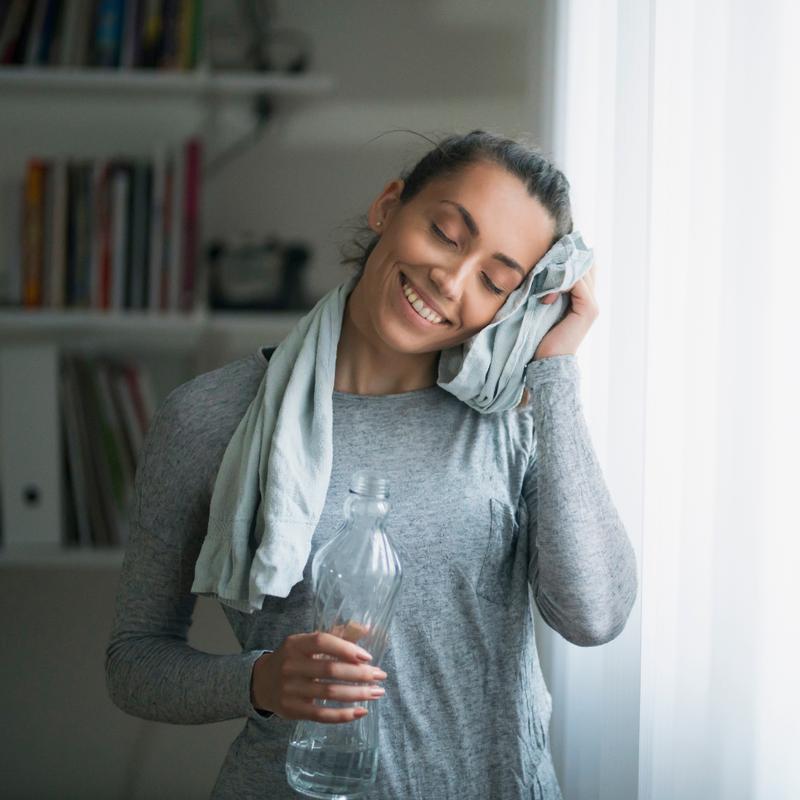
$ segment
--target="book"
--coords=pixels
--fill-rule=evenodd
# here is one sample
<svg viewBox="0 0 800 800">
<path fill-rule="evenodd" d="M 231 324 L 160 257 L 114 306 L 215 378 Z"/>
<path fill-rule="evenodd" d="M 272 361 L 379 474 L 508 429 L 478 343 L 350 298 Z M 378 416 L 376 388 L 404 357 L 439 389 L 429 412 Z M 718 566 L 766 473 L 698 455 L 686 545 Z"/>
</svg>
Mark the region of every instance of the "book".
<svg viewBox="0 0 800 800">
<path fill-rule="evenodd" d="M 52 263 L 51 253 L 55 233 L 53 227 L 54 197 L 54 170 L 55 164 L 51 159 L 45 162 L 46 168 L 45 183 L 43 197 L 42 219 L 43 223 L 42 234 L 42 250 L 41 259 L 42 281 L 41 304 L 48 307 L 53 306 Z"/>
<path fill-rule="evenodd" d="M 22 63 L 25 50 L 25 44 L 32 21 L 35 8 L 35 4 L 26 0 L 15 0 L 7 14 L 3 30 L 0 36 L 0 63 L 9 65 Z"/>
<path fill-rule="evenodd" d="M 121 426 L 126 445 L 126 452 L 131 470 L 131 474 L 135 475 L 135 471 L 143 443 L 148 420 L 141 426 L 131 394 L 130 388 L 124 373 L 125 365 L 117 362 L 110 362 L 108 366 L 108 373 L 109 383 L 117 414 L 121 422 Z"/>
<path fill-rule="evenodd" d="M 126 69 L 130 69 L 136 67 L 136 50 L 138 38 L 137 31 L 139 24 L 139 18 L 143 5 L 142 0 L 125 0 L 124 6 L 123 23 L 121 37 L 121 45 L 120 66 Z"/>
<path fill-rule="evenodd" d="M 183 216 L 183 274 L 179 306 L 182 310 L 191 311 L 195 308 L 198 299 L 196 295 L 196 274 L 198 266 L 198 244 L 200 240 L 200 198 L 202 145 L 198 137 L 191 137 L 184 146 L 185 169 Z"/>
<path fill-rule="evenodd" d="M 149 270 L 148 290 L 149 298 L 149 309 L 154 310 L 159 310 L 165 307 L 165 295 L 162 284 L 164 253 L 164 209 L 167 190 L 167 164 L 168 158 L 166 145 L 157 145 L 153 155 L 150 213 Z"/>
<path fill-rule="evenodd" d="M 57 63 L 61 66 L 68 67 L 79 67 L 87 64 L 87 50 L 92 18 L 92 9 L 94 0 L 64 0 L 65 4 L 60 47 L 59 47 Z"/>
<path fill-rule="evenodd" d="M 121 160 L 113 164 L 110 177 L 111 227 L 111 308 L 118 310 L 126 309 L 126 299 L 125 292 L 127 280 L 129 241 L 128 211 L 130 200 L 130 186 L 131 178 L 129 165 Z"/>
<path fill-rule="evenodd" d="M 98 546 L 113 546 L 119 544 L 118 530 L 119 526 L 118 514 L 114 498 L 116 476 L 112 477 L 108 460 L 108 454 L 110 447 L 109 432 L 102 412 L 92 365 L 85 356 L 72 355 L 72 360 L 75 372 L 82 411 L 82 417 L 87 435 L 87 460 L 90 466 L 88 483 L 92 488 L 88 496 L 89 508 L 93 518 L 94 543 Z"/>
<path fill-rule="evenodd" d="M 39 55 L 43 34 L 43 28 L 49 0 L 30 0 L 33 7 L 33 15 L 25 44 L 25 50 L 24 63 L 31 65 L 35 65 L 39 63 Z"/>
<path fill-rule="evenodd" d="M 6 201 L 6 257 L 0 263 L 0 306 L 19 306 L 23 304 L 22 267 L 22 238 L 24 227 L 24 210 L 23 206 L 24 180 L 13 178 L 3 184 Z"/>
<path fill-rule="evenodd" d="M 50 66 L 60 64 L 60 50 L 62 42 L 62 34 L 67 4 L 72 0 L 51 0 L 44 25 L 43 36 L 39 59 L 39 63 Z"/>
<path fill-rule="evenodd" d="M 89 161 L 83 160 L 79 161 L 69 160 L 67 167 L 67 195 L 68 199 L 67 222 L 67 303 L 70 307 L 83 308 L 92 308 L 93 237 L 95 233 L 95 227 L 93 207 L 96 197 L 94 186 L 94 165 Z"/>
<path fill-rule="evenodd" d="M 26 172 L 24 194 L 23 264 L 24 306 L 42 306 L 44 273 L 44 202 L 48 165 L 44 160 L 34 158 L 28 160 Z"/>
<path fill-rule="evenodd" d="M 95 363 L 93 372 L 101 414 L 101 424 L 107 465 L 112 489 L 111 499 L 113 503 L 115 519 L 115 537 L 117 543 L 124 545 L 127 540 L 127 516 L 132 490 L 135 467 L 128 452 L 121 420 L 114 402 L 112 390 L 109 381 L 109 368 L 107 362 L 101 359 Z"/>
<path fill-rule="evenodd" d="M 74 542 L 87 546 L 125 545 L 129 534 L 129 520 L 135 497 L 135 480 L 141 451 L 152 417 L 149 372 L 135 359 L 69 354 L 62 358 L 60 386 L 60 409 L 66 449 L 64 464 L 69 473 L 64 479 L 69 506 L 65 519 L 68 540 L 74 527 Z M 140 391 L 139 383 L 149 387 L 144 393 Z"/>
<path fill-rule="evenodd" d="M 89 470 L 85 460 L 88 454 L 88 449 L 81 417 L 82 411 L 77 393 L 77 386 L 70 359 L 65 359 L 61 366 L 59 395 L 61 400 L 62 420 L 67 458 L 66 466 L 69 473 L 67 484 L 71 501 L 66 502 L 72 509 L 77 530 L 76 543 L 81 546 L 90 547 L 93 542 L 92 526 L 87 498 L 89 493 Z"/>
<path fill-rule="evenodd" d="M 66 269 L 66 246 L 67 206 L 68 202 L 67 189 L 67 177 L 66 160 L 62 158 L 55 158 L 52 163 L 52 204 L 51 237 L 46 268 L 50 275 L 50 287 L 51 291 L 50 306 L 56 308 L 61 308 L 65 307 Z"/>
<path fill-rule="evenodd" d="M 111 307 L 111 228 L 109 195 L 110 191 L 109 183 L 111 166 L 109 159 L 94 159 L 92 166 L 93 208 L 93 234 L 91 244 L 90 289 L 91 307 L 104 310 Z"/>
<path fill-rule="evenodd" d="M 151 218 L 149 212 L 149 202 L 153 172 L 152 165 L 140 159 L 133 162 L 132 173 L 131 202 L 129 222 L 131 231 L 128 294 L 128 307 L 135 309 L 146 309 L 148 304 L 148 255 Z"/>
<path fill-rule="evenodd" d="M 117 155 L 111 158 L 33 157 L 27 160 L 21 187 L 21 222 L 12 203 L 7 219 L 10 245 L 19 240 L 19 258 L 12 252 L 3 260 L 0 302 L 32 307 L 191 312 L 204 301 L 203 265 L 201 248 L 202 142 L 198 137 L 191 137 L 176 145 L 157 144 L 150 158 Z M 21 297 L 10 292 L 18 282 L 22 288 Z"/>
<path fill-rule="evenodd" d="M 183 261 L 184 212 L 185 198 L 184 186 L 186 171 L 186 161 L 183 147 L 172 150 L 172 173 L 170 177 L 169 229 L 168 272 L 168 309 L 175 312 L 181 308 L 181 298 L 184 266 Z"/>
<path fill-rule="evenodd" d="M 121 45 L 124 16 L 123 0 L 99 0 L 95 14 L 91 47 L 91 58 L 90 65 L 109 68 L 118 67 L 120 63 Z"/>
</svg>

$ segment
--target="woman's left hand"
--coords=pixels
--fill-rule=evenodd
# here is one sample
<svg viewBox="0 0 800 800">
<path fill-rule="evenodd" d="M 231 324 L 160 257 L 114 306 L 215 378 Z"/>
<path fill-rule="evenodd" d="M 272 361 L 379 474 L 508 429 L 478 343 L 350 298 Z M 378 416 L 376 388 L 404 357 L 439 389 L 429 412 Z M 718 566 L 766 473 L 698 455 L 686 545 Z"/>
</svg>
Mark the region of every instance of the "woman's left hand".
<svg viewBox="0 0 800 800">
<path fill-rule="evenodd" d="M 537 347 L 533 360 L 560 355 L 575 354 L 580 343 L 599 314 L 599 310 L 594 294 L 595 263 L 570 289 L 570 307 L 563 319 L 547 332 Z M 557 291 L 543 297 L 540 301 L 549 305 L 559 296 Z"/>
</svg>

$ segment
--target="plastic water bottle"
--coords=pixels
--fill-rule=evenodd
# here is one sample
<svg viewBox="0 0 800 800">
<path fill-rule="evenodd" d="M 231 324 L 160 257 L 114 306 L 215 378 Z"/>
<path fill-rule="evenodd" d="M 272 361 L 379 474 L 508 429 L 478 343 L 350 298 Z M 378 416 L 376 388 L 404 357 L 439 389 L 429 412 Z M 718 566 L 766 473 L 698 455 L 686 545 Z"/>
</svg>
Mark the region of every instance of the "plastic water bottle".
<svg viewBox="0 0 800 800">
<path fill-rule="evenodd" d="M 373 655 L 371 665 L 377 667 L 387 648 L 389 628 L 402 580 L 402 569 L 396 552 L 383 525 L 390 509 L 388 480 L 368 470 L 361 470 L 352 475 L 349 493 L 344 504 L 344 519 L 333 538 L 318 550 L 312 563 L 312 579 L 315 598 L 314 629 L 329 632 L 356 643 Z M 286 772 L 289 785 L 296 791 L 309 797 L 342 800 L 363 795 L 375 784 L 378 766 L 378 701 L 343 702 L 317 697 L 315 704 L 332 708 L 369 707 L 368 715 L 350 722 L 332 724 L 300 719 L 294 728 L 287 751 Z M 320 653 L 317 658 L 334 658 Z M 342 682 L 322 678 L 324 682 Z"/>
</svg>

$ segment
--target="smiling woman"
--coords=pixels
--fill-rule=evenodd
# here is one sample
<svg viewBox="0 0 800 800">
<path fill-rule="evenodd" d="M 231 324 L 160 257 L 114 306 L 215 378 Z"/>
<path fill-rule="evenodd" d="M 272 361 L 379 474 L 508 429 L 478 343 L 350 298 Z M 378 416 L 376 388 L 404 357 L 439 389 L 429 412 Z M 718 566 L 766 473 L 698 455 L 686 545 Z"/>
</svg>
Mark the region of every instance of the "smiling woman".
<svg viewBox="0 0 800 800">
<path fill-rule="evenodd" d="M 464 342 L 490 323 L 506 300 L 555 242 L 573 229 L 567 178 L 535 147 L 480 130 L 444 138 L 403 176 L 389 181 L 371 205 L 359 235 L 353 243 L 357 253 L 345 256 L 342 263 L 355 265 L 358 282 L 348 300 L 337 357 L 336 390 L 364 394 L 394 393 L 432 386 L 436 381 L 438 352 Z"/>
<path fill-rule="evenodd" d="M 520 378 L 531 392 L 531 404 L 484 411 L 436 382 L 436 360 L 442 349 L 463 341 L 488 323 L 535 266 L 572 225 L 565 177 L 535 150 L 484 132 L 444 140 L 405 177 L 390 180 L 369 206 L 367 226 L 372 238 L 352 275 L 280 343 L 198 377 L 173 391 L 154 417 L 143 447 L 116 615 L 107 651 L 106 672 L 111 698 L 130 714 L 172 723 L 197 724 L 244 716 L 247 721 L 226 755 L 210 797 L 291 799 L 297 775 L 287 767 L 287 749 L 297 720 L 334 723 L 358 750 L 366 723 L 378 729 L 378 775 L 365 796 L 391 800 L 451 797 L 562 800 L 550 750 L 551 699 L 538 662 L 531 596 L 548 626 L 579 646 L 603 645 L 622 632 L 638 592 L 634 552 L 609 494 L 581 411 L 578 365 L 572 350 L 532 358 Z M 364 468 L 387 476 L 392 487 L 390 534 L 404 571 L 386 652 L 358 653 L 370 643 L 310 629 L 317 601 L 313 559 L 339 528 L 353 473 Z M 197 651 L 185 641 L 197 593 L 218 599 L 241 646 L 241 654 L 218 655 Z M 324 767 L 304 777 L 324 784 L 330 776 Z"/>
</svg>

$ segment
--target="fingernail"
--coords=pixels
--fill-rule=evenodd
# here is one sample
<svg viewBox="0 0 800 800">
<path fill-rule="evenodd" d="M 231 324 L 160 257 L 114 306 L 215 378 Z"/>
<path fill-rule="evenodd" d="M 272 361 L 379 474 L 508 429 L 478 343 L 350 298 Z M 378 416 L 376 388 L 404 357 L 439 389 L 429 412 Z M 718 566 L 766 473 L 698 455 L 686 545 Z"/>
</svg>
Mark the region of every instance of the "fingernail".
<svg viewBox="0 0 800 800">
<path fill-rule="evenodd" d="M 366 651 L 360 648 L 357 651 L 357 656 L 361 659 L 367 661 L 372 660 L 372 656 Z"/>
</svg>

